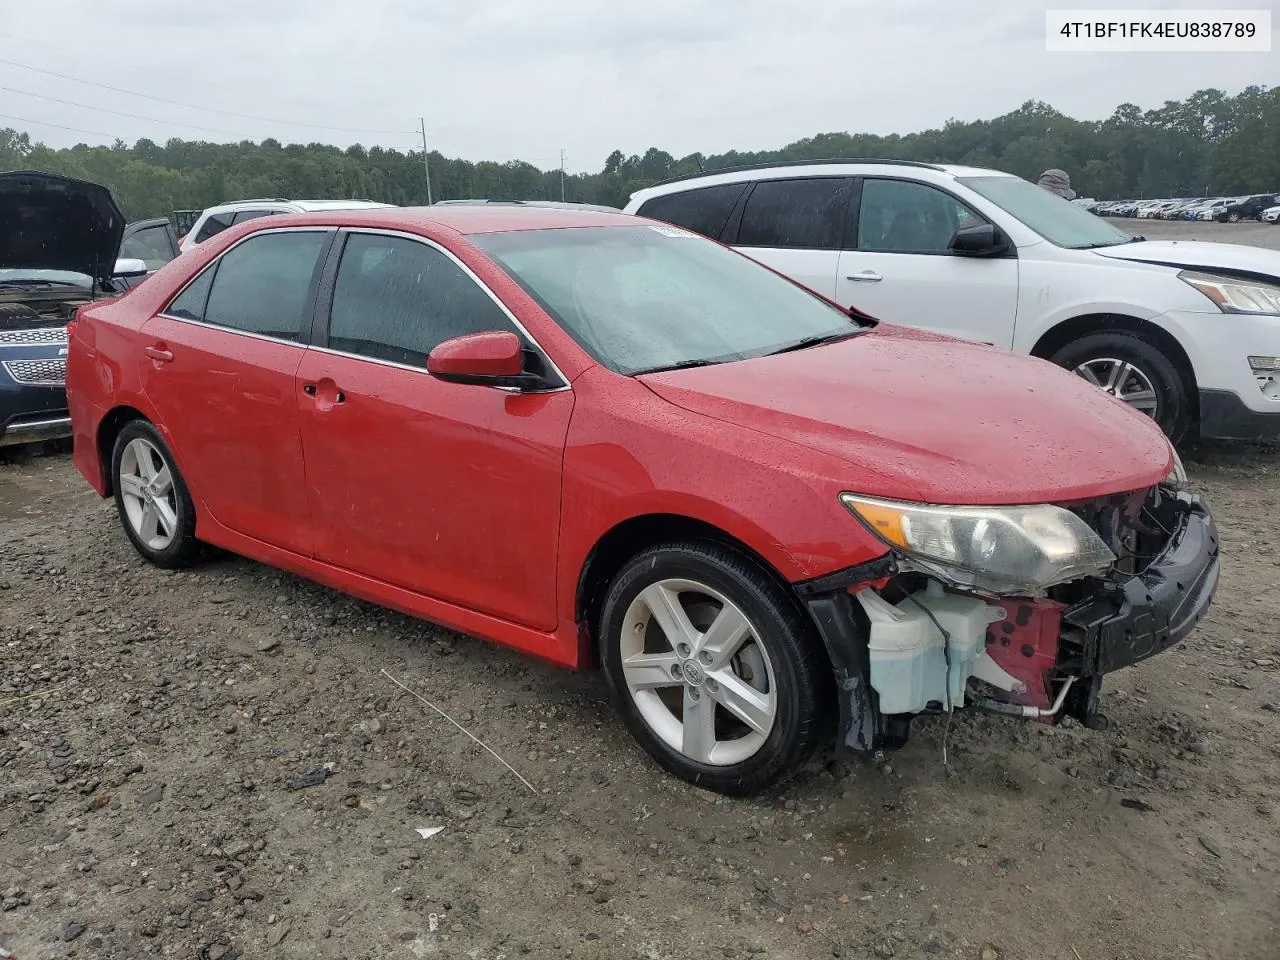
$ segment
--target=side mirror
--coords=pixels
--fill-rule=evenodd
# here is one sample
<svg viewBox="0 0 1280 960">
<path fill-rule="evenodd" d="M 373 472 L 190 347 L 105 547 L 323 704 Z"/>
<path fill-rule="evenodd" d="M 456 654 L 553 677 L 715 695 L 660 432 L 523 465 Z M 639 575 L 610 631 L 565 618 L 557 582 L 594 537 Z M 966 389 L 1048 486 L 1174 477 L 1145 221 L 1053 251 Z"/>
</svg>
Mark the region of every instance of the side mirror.
<svg viewBox="0 0 1280 960">
<path fill-rule="evenodd" d="M 518 388 L 526 388 L 540 384 L 542 379 L 524 371 L 521 340 L 513 333 L 504 331 L 489 331 L 460 336 L 440 343 L 432 350 L 427 359 L 427 372 L 439 379 L 452 383 Z"/>
<path fill-rule="evenodd" d="M 1012 248 L 1011 242 L 1006 234 L 993 224 L 983 224 L 960 229 L 954 234 L 949 245 L 949 251 L 959 255 L 973 257 L 999 257 L 1009 253 Z"/>
<path fill-rule="evenodd" d="M 113 276 L 119 278 L 128 278 L 144 276 L 149 272 L 146 262 L 142 259 L 130 258 L 117 259 L 114 267 Z"/>
</svg>

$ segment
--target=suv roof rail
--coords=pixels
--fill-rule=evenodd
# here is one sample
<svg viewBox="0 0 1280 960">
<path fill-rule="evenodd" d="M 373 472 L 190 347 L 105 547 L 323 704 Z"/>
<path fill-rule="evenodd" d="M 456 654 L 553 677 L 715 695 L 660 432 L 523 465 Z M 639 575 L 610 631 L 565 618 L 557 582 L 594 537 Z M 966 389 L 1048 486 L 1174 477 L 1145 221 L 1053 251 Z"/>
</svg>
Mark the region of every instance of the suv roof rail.
<svg viewBox="0 0 1280 960">
<path fill-rule="evenodd" d="M 289 198 L 275 197 L 262 197 L 258 198 L 250 198 L 235 200 L 224 200 L 213 206 L 223 206 L 242 203 L 279 202 L 292 202 Z"/>
<path fill-rule="evenodd" d="M 942 171 L 944 168 L 938 164 L 916 161 L 882 158 L 825 158 L 823 159 L 789 160 L 753 163 L 706 170 L 665 179 L 654 184 L 658 186 L 721 174 L 784 167 L 848 164 L 869 164 L 898 165 Z"/>
</svg>

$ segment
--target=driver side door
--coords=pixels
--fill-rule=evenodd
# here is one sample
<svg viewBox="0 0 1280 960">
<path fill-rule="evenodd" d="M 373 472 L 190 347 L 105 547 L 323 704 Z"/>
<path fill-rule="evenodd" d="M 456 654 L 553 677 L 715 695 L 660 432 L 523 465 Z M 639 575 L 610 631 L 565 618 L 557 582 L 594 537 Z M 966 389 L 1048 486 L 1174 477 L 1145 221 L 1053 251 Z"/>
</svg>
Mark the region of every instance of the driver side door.
<svg viewBox="0 0 1280 960">
<path fill-rule="evenodd" d="M 963 339 L 1012 348 L 1018 296 L 1019 268 L 1016 255 L 982 258 L 953 254 L 948 247 L 957 229 L 989 223 L 987 219 L 951 195 L 931 185 L 904 179 L 868 177 L 861 180 L 854 208 L 856 218 L 840 257 L 836 281 L 836 300 L 885 321 L 920 328 Z"/>
<path fill-rule="evenodd" d="M 574 397 L 568 383 L 559 378 L 555 389 L 524 393 L 494 387 L 442 382 L 426 372 L 427 355 L 442 341 L 470 333 L 507 330 L 520 336 L 526 348 L 526 367 L 559 376 L 506 307 L 448 251 L 423 239 L 397 234 L 347 230 L 340 236 L 326 270 L 318 310 L 317 348 L 308 352 L 296 374 L 302 443 L 307 464 L 307 493 L 316 536 L 315 558 L 340 568 L 472 610 L 549 632 L 557 625 L 555 573 L 560 523 L 562 461 Z"/>
</svg>

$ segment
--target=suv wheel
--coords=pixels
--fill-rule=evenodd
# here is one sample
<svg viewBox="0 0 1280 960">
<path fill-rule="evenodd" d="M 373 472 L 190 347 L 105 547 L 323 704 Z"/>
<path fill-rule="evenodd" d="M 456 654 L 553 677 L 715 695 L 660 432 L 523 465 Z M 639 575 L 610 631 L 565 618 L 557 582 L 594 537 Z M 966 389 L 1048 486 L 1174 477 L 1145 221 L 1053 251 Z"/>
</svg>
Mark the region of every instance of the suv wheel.
<svg viewBox="0 0 1280 960">
<path fill-rule="evenodd" d="M 1241 215 L 1237 212 L 1230 212 L 1226 218 L 1228 222 L 1235 223 L 1239 222 L 1241 219 Z"/>
<path fill-rule="evenodd" d="M 1050 359 L 1055 363 L 1068 369 L 1155 420 L 1175 443 L 1185 434 L 1190 423 L 1192 408 L 1191 389 L 1184 376 L 1160 348 L 1139 334 L 1121 331 L 1109 331 L 1087 335 L 1058 350 Z"/>
<path fill-rule="evenodd" d="M 600 624 L 602 666 L 609 686 L 629 730 L 662 767 L 682 779 L 721 793 L 740 796 L 755 794 L 794 773 L 812 754 L 824 733 L 824 706 L 830 702 L 824 664 L 811 626 L 782 587 L 746 558 L 715 544 L 689 543 L 652 547 L 632 559 L 615 578 L 604 604 Z"/>
<path fill-rule="evenodd" d="M 112 459 L 112 479 L 117 510 L 126 533 L 136 549 L 145 559 L 162 568 L 177 568 L 189 565 L 196 559 L 200 546 L 195 537 L 195 513 L 190 494 L 169 450 L 154 425 L 142 420 L 134 420 L 122 429 L 114 445 Z"/>
</svg>

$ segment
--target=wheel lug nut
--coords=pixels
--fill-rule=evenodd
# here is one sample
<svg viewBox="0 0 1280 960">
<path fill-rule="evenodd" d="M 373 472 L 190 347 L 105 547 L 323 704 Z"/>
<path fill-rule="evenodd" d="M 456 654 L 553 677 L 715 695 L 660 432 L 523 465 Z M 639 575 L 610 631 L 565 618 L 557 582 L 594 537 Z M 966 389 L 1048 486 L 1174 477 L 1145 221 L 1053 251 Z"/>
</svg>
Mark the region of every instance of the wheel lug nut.
<svg viewBox="0 0 1280 960">
<path fill-rule="evenodd" d="M 688 657 L 691 652 L 691 647 L 686 643 L 680 643 L 677 647 L 677 651 L 681 657 Z"/>
<path fill-rule="evenodd" d="M 712 661 L 711 653 L 703 651 L 699 656 L 699 659 L 705 664 L 709 665 Z"/>
<path fill-rule="evenodd" d="M 680 677 L 682 674 L 682 669 L 680 664 L 673 664 L 671 668 L 671 673 L 673 677 Z"/>
</svg>

